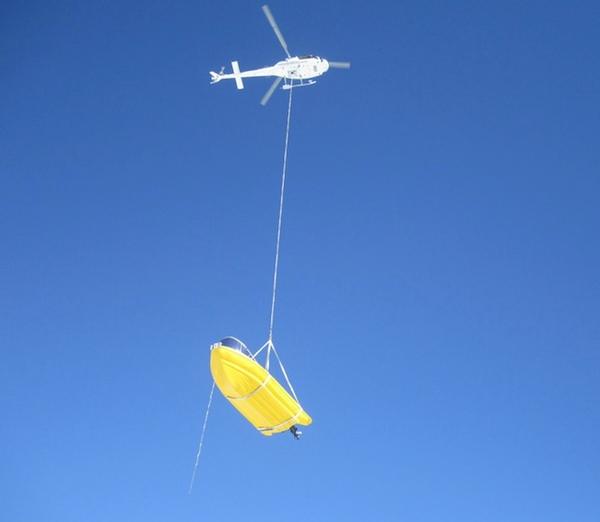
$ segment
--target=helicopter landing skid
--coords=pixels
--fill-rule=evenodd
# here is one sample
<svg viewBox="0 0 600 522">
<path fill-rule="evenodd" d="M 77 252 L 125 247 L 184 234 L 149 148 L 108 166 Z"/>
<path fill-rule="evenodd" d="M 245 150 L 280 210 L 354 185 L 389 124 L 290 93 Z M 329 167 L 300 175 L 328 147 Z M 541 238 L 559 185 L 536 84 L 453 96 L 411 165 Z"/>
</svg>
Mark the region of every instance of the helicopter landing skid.
<svg viewBox="0 0 600 522">
<path fill-rule="evenodd" d="M 313 85 L 317 83 L 315 80 L 309 80 L 309 81 L 297 83 L 296 84 L 290 83 L 285 83 L 282 87 L 283 90 L 288 90 L 294 88 Z"/>
</svg>

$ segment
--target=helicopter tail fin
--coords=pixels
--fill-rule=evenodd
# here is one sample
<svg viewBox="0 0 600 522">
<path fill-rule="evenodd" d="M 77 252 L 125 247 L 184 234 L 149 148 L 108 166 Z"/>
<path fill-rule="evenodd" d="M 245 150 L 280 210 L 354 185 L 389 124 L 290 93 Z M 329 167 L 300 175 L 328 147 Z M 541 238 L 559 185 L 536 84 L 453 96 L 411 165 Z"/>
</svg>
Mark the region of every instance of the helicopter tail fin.
<svg viewBox="0 0 600 522">
<path fill-rule="evenodd" d="M 221 75 L 213 71 L 210 71 L 211 80 L 211 84 L 213 84 L 219 82 L 221 79 Z"/>
<path fill-rule="evenodd" d="M 236 84 L 238 90 L 244 89 L 244 85 L 242 80 L 241 73 L 239 66 L 239 64 L 237 61 L 233 61 L 232 64 L 233 73 Z"/>
</svg>

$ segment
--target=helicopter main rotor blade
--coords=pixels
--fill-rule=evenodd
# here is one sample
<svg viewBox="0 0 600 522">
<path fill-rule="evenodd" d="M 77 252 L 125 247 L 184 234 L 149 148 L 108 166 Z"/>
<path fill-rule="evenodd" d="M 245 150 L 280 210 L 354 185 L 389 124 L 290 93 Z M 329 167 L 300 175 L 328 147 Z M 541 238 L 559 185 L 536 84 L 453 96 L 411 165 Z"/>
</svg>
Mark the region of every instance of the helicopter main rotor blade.
<svg viewBox="0 0 600 522">
<path fill-rule="evenodd" d="M 350 62 L 342 62 L 328 61 L 330 68 L 344 69 L 348 69 L 352 66 Z"/>
<path fill-rule="evenodd" d="M 268 5 L 263 5 L 262 9 L 269 23 L 273 29 L 276 35 L 288 58 L 292 58 L 288 50 L 286 42 L 272 14 Z"/>
<path fill-rule="evenodd" d="M 283 78 L 281 77 L 277 77 L 272 84 L 265 94 L 262 98 L 260 102 L 261 105 L 264 106 L 266 105 L 275 91 L 279 85 Z"/>
</svg>

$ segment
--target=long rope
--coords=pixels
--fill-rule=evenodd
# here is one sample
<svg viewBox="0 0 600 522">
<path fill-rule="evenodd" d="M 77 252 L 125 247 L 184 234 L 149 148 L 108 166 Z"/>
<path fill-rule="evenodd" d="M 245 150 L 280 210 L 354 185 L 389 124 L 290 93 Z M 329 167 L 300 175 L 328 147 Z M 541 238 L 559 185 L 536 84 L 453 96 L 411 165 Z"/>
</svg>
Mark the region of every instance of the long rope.
<svg viewBox="0 0 600 522">
<path fill-rule="evenodd" d="M 198 466 L 203 445 L 204 438 L 207 426 L 207 423 L 215 387 L 215 383 L 213 379 L 213 381 L 205 414 L 198 450 L 196 456 L 195 463 L 191 480 L 189 489 L 188 494 L 191 494 L 192 489 L 194 484 L 196 473 Z"/>
<path fill-rule="evenodd" d="M 272 341 L 277 284 L 280 245 L 284 196 L 287 167 L 287 163 L 290 123 L 292 100 L 292 96 L 293 88 L 290 88 L 289 91 L 289 96 L 285 140 L 281 186 L 279 212 L 277 232 L 273 282 L 271 310 L 269 328 L 269 341 Z M 268 366 L 268 360 L 270 353 L 269 346 L 267 349 L 267 368 Z M 293 81 L 291 86 L 293 87 Z"/>
</svg>

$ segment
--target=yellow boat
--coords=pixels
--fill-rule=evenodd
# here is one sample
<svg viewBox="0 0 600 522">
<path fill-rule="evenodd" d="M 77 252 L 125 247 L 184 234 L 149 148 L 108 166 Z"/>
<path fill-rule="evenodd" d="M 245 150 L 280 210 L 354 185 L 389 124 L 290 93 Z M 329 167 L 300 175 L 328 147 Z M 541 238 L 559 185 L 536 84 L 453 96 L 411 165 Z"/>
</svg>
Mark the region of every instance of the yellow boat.
<svg viewBox="0 0 600 522">
<path fill-rule="evenodd" d="M 235 408 L 260 432 L 266 436 L 292 429 L 295 436 L 295 424 L 308 425 L 312 423 L 312 419 L 299 404 L 265 368 L 255 361 L 251 354 L 242 342 L 234 338 L 226 338 L 211 347 L 210 367 L 213 378 L 220 391 Z"/>
</svg>

